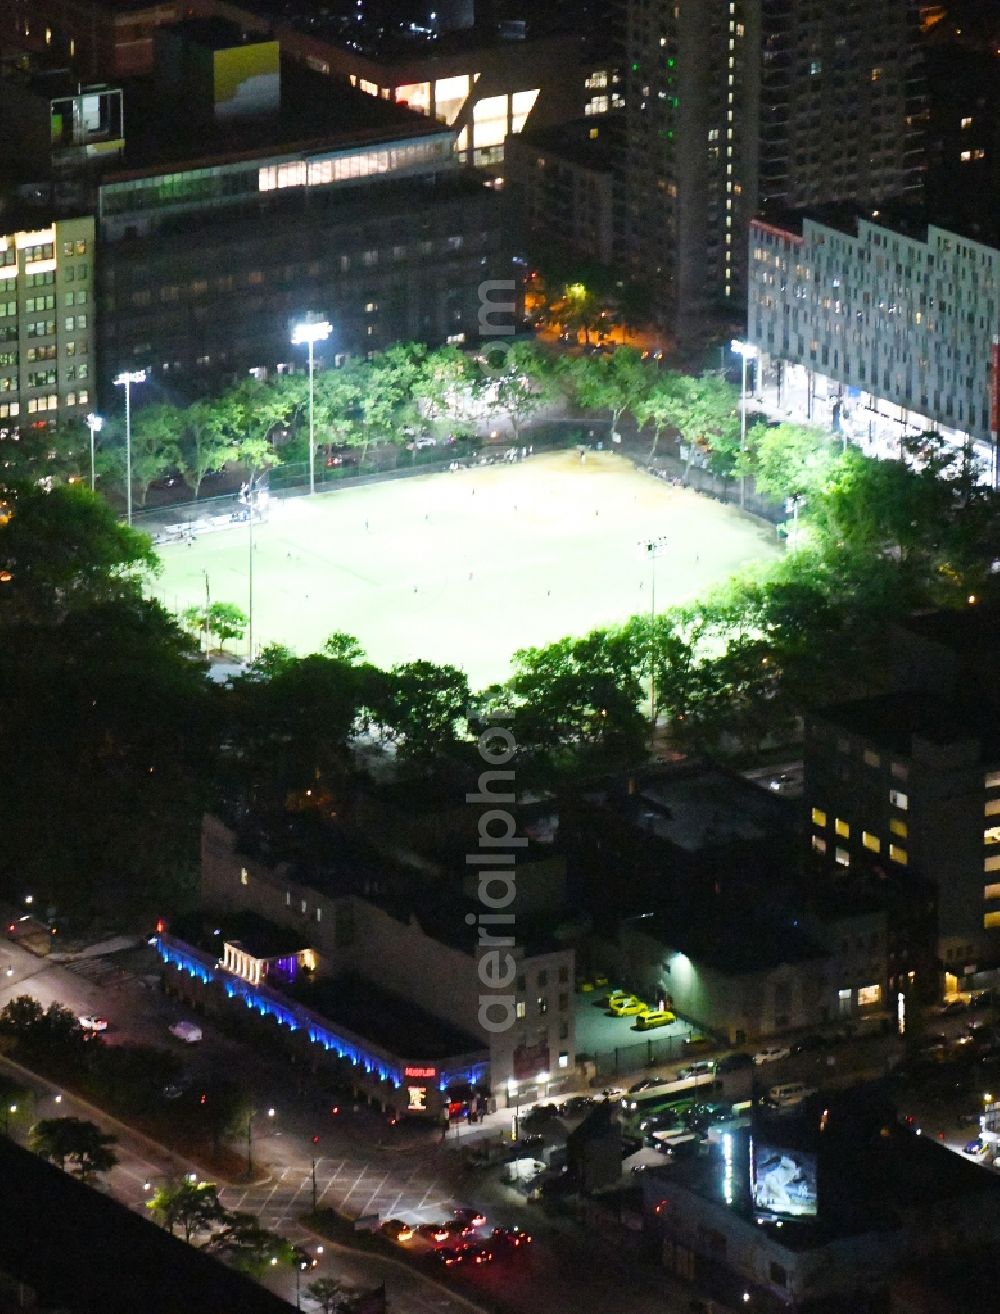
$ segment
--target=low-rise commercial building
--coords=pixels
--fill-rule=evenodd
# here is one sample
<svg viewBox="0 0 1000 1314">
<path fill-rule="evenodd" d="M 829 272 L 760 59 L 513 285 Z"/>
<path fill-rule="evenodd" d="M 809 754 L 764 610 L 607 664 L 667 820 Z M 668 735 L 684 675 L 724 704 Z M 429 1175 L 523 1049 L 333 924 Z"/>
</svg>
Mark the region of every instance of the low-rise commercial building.
<svg viewBox="0 0 1000 1314">
<path fill-rule="evenodd" d="M 796 1115 L 755 1116 L 753 1127 L 713 1134 L 706 1153 L 642 1173 L 647 1232 L 665 1267 L 728 1308 L 779 1310 L 802 1314 L 873 1314 L 887 1307 L 889 1289 L 903 1264 L 988 1242 L 1000 1187 L 995 1176 L 897 1123 L 894 1111 L 866 1093 L 845 1092 L 805 1101 Z"/>
<path fill-rule="evenodd" d="M 202 863 L 202 904 L 229 914 L 251 911 L 276 926 L 293 929 L 312 953 L 316 978 L 354 978 L 407 1003 L 445 1027 L 471 1038 L 484 1053 L 475 1083 L 485 1086 L 500 1103 L 530 1102 L 576 1076 L 573 1000 L 574 952 L 536 935 L 528 919 L 516 918 L 510 953 L 509 1012 L 482 1011 L 496 965 L 489 956 L 496 953 L 476 923 L 482 908 L 458 889 L 418 888 L 405 900 L 378 893 L 346 892 L 343 883 L 246 856 L 239 851 L 234 835 L 217 818 L 205 818 Z"/>
<path fill-rule="evenodd" d="M 831 417 L 857 438 L 871 436 L 873 424 L 896 424 L 898 436 L 934 428 L 960 439 L 965 434 L 987 445 L 995 439 L 1000 419 L 1000 250 L 900 211 L 894 218 L 877 210 L 828 209 L 753 220 L 750 227 L 748 337 L 760 353 L 764 376 L 774 373 L 779 402 L 801 391 L 807 413 Z"/>
</svg>

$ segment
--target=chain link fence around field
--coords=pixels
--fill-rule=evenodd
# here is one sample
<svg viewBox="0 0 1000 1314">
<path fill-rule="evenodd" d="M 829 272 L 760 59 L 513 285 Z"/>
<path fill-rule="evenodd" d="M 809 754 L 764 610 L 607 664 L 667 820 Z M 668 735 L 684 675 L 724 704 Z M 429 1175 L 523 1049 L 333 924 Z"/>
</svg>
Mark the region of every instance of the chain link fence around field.
<svg viewBox="0 0 1000 1314">
<path fill-rule="evenodd" d="M 523 427 L 515 444 L 513 437 L 480 445 L 462 442 L 418 449 L 374 447 L 362 458 L 350 453 L 345 464 L 328 467 L 320 456 L 315 473 L 316 492 L 325 492 L 498 463 L 526 456 L 583 446 L 598 450 L 614 450 L 651 476 L 687 486 L 727 505 L 739 505 L 739 481 L 722 479 L 696 464 L 685 470 L 677 439 L 664 441 L 651 457 L 649 440 L 626 428 L 613 442 L 610 420 L 591 417 L 562 417 Z M 132 523 L 160 542 L 223 529 L 247 520 L 249 512 L 238 491 L 193 500 L 135 509 Z M 274 467 L 262 482 L 272 497 L 291 498 L 306 495 L 309 487 L 308 461 Z M 758 495 L 748 478 L 744 510 L 777 526 L 786 517 L 784 508 Z"/>
</svg>

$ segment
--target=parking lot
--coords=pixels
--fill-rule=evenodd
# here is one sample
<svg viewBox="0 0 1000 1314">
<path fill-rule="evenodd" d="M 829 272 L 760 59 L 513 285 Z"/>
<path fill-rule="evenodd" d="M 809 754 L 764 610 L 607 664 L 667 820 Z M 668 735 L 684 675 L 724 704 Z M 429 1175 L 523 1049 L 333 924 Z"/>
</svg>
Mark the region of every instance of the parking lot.
<svg viewBox="0 0 1000 1314">
<path fill-rule="evenodd" d="M 599 1074 L 612 1075 L 641 1070 L 652 1065 L 684 1059 L 689 1052 L 686 1045 L 687 1038 L 692 1032 L 690 1025 L 680 1019 L 673 1023 L 650 1031 L 635 1030 L 635 1018 L 609 1016 L 606 1004 L 609 987 L 605 986 L 588 992 L 578 992 L 575 996 L 576 1018 L 576 1054 L 595 1057 Z M 655 1008 L 659 1001 L 648 1000 L 650 1007 Z"/>
</svg>

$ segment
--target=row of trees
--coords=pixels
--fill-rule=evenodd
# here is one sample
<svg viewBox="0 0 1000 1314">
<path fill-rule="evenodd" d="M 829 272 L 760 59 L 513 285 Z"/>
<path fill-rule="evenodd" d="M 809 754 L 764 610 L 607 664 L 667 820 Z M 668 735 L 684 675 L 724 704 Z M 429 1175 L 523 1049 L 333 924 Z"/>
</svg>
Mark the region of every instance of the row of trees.
<svg viewBox="0 0 1000 1314">
<path fill-rule="evenodd" d="M 414 343 L 395 345 L 371 360 L 350 360 L 344 366 L 317 371 L 315 379 L 315 414 L 317 443 L 356 448 L 363 462 L 373 444 L 410 444 L 419 428 L 437 437 L 469 437 L 504 418 L 514 442 L 520 444 L 523 428 L 546 407 L 559 406 L 609 414 L 614 430 L 626 413 L 652 432 L 652 452 L 667 429 L 680 430 L 689 442 L 690 459 L 709 464 L 716 473 L 732 475 L 739 450 L 738 393 L 733 386 L 714 374 L 697 379 L 661 368 L 629 347 L 605 354 L 558 356 L 532 343 L 500 341 L 474 355 L 449 347 L 431 350 Z M 308 460 L 308 382 L 303 374 L 281 374 L 264 383 L 249 377 L 216 397 L 181 406 L 165 399 L 134 406 L 132 417 L 132 476 L 137 504 L 144 504 L 152 483 L 162 477 L 179 475 L 197 498 L 207 477 L 235 461 L 249 473 L 280 463 L 302 463 Z M 4 444 L 7 478 L 44 479 L 49 483 L 88 482 L 90 434 L 82 420 L 54 430 L 26 430 L 17 443 Z M 125 478 L 124 425 L 120 418 L 108 421 L 96 436 L 95 468 L 102 489 L 119 491 Z"/>
</svg>

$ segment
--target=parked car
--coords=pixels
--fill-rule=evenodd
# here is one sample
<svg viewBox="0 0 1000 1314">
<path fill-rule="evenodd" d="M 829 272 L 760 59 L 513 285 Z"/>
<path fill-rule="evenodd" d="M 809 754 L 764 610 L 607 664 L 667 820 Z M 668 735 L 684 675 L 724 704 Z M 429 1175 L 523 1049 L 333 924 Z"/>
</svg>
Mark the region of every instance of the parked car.
<svg viewBox="0 0 1000 1314">
<path fill-rule="evenodd" d="M 493 1249 L 487 1244 L 481 1243 L 470 1246 L 466 1252 L 466 1261 L 474 1265 L 484 1265 L 494 1262 L 495 1256 Z"/>
<path fill-rule="evenodd" d="M 448 1241 L 452 1234 L 450 1230 L 450 1220 L 446 1223 L 429 1223 L 421 1224 L 416 1228 L 419 1235 L 434 1244 L 440 1244 Z"/>
<path fill-rule="evenodd" d="M 573 1096 L 558 1107 L 561 1116 L 572 1117 L 587 1113 L 595 1104 L 594 1098 L 587 1096 Z"/>
<path fill-rule="evenodd" d="M 738 1051 L 721 1058 L 716 1065 L 716 1074 L 724 1074 L 745 1069 L 753 1066 L 754 1058 L 748 1053 Z"/>
<path fill-rule="evenodd" d="M 475 1228 L 484 1226 L 486 1222 L 486 1216 L 480 1210 L 466 1206 L 456 1207 L 454 1213 L 457 1220 L 470 1227 Z"/>
<path fill-rule="evenodd" d="M 390 1239 L 398 1243 L 402 1243 L 411 1239 L 415 1233 L 414 1226 L 400 1219 L 390 1219 L 382 1224 L 381 1231 Z"/>
<path fill-rule="evenodd" d="M 634 1028 L 640 1031 L 654 1029 L 672 1024 L 676 1019 L 676 1015 L 668 1010 L 657 1010 L 651 1009 L 640 1013 L 636 1017 Z"/>
<path fill-rule="evenodd" d="M 608 1012 L 617 1017 L 636 1016 L 648 1010 L 648 1005 L 633 995 L 629 995 L 610 999 Z"/>
<path fill-rule="evenodd" d="M 180 1040 L 189 1044 L 198 1042 L 202 1040 L 202 1030 L 198 1025 L 188 1021 L 181 1020 L 171 1024 L 168 1029 L 170 1033 Z"/>
<path fill-rule="evenodd" d="M 465 1246 L 457 1247 L 444 1247 L 433 1252 L 433 1258 L 443 1266 L 450 1267 L 465 1262 L 468 1252 Z"/>
<path fill-rule="evenodd" d="M 533 1243 L 533 1236 L 516 1225 L 509 1228 L 498 1227 L 493 1229 L 491 1239 L 494 1245 L 506 1245 L 516 1249 L 525 1248 Z"/>
<path fill-rule="evenodd" d="M 293 1248 L 293 1263 L 302 1271 L 308 1271 L 317 1267 L 319 1263 L 319 1257 L 300 1245 Z"/>
<path fill-rule="evenodd" d="M 108 1029 L 109 1024 L 107 1019 L 101 1016 L 86 1014 L 78 1016 L 78 1022 L 81 1028 L 85 1031 L 93 1033 L 104 1032 Z"/>
<path fill-rule="evenodd" d="M 790 1056 L 790 1049 L 786 1046 L 768 1046 L 756 1052 L 753 1057 L 753 1062 L 758 1065 L 779 1061 Z"/>
<path fill-rule="evenodd" d="M 631 1094 L 638 1093 L 644 1090 L 652 1088 L 663 1083 L 663 1078 L 655 1077 L 641 1080 L 629 1087 L 627 1093 Z"/>
<path fill-rule="evenodd" d="M 713 1060 L 697 1060 L 679 1069 L 676 1075 L 678 1080 L 685 1080 L 713 1074 L 717 1067 Z"/>
</svg>

